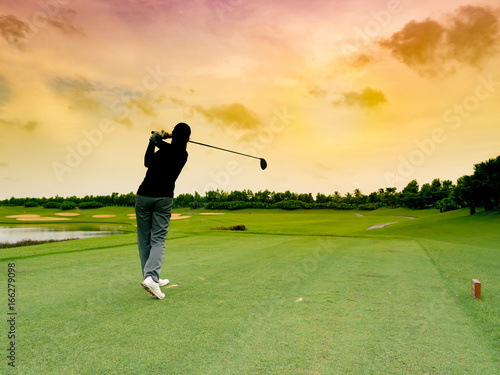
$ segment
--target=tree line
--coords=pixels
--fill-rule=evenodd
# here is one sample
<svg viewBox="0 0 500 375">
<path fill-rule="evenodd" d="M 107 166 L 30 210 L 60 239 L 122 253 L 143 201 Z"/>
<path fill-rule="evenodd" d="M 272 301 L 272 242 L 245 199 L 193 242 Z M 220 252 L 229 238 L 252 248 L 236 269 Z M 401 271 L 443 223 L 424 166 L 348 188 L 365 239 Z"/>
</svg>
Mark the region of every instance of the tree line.
<svg viewBox="0 0 500 375">
<path fill-rule="evenodd" d="M 456 185 L 449 180 L 442 181 L 438 178 L 421 186 L 416 180 L 411 180 L 400 193 L 395 187 L 382 188 L 365 196 L 359 189 L 343 195 L 336 191 L 328 196 L 318 192 L 314 198 L 312 193 L 297 194 L 290 191 L 280 192 L 266 190 L 255 192 L 248 190 L 226 192 L 222 190 L 208 191 L 202 196 L 197 192 L 178 195 L 174 200 L 174 207 L 218 209 L 269 208 L 294 209 L 307 209 L 372 210 L 382 207 L 403 207 L 413 209 L 435 208 L 443 212 L 468 207 L 473 215 L 476 211 L 476 207 L 482 207 L 487 211 L 500 210 L 500 156 L 474 165 L 474 174 L 458 177 Z M 74 209 L 97 208 L 107 206 L 134 206 L 136 195 L 132 192 L 122 195 L 115 192 L 110 195 L 88 195 L 82 198 L 74 196 L 64 198 L 58 196 L 50 198 L 12 198 L 0 201 L 0 205 L 33 207 L 40 206 L 47 208 Z"/>
</svg>

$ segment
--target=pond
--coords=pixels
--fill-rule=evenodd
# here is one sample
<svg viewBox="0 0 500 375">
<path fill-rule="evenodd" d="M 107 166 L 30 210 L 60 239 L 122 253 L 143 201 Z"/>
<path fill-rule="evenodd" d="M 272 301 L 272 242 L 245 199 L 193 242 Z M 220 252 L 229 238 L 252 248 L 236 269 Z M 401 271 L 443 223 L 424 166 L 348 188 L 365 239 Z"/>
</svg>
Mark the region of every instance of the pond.
<svg viewBox="0 0 500 375">
<path fill-rule="evenodd" d="M 46 225 L 4 225 L 0 226 L 0 243 L 12 243 L 24 240 L 51 240 L 76 239 L 107 236 L 128 233 L 122 229 L 124 225 L 98 224 L 68 224 Z"/>
</svg>

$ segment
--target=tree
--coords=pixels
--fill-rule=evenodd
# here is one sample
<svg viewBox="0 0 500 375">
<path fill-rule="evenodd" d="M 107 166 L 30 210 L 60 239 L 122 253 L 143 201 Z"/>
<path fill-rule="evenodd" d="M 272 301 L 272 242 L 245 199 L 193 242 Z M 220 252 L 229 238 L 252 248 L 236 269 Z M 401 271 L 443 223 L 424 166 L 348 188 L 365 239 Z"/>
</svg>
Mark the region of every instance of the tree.
<svg viewBox="0 0 500 375">
<path fill-rule="evenodd" d="M 314 203 L 314 198 L 313 198 L 311 193 L 307 193 L 309 194 L 299 194 L 297 199 L 305 203 Z"/>
<path fill-rule="evenodd" d="M 423 184 L 421 189 L 419 198 L 420 204 L 421 206 L 418 208 L 428 208 L 432 207 L 434 203 L 432 193 L 432 188 L 430 184 L 428 183 L 424 183 L 426 184 Z"/>
<path fill-rule="evenodd" d="M 475 200 L 481 203 L 486 211 L 489 211 L 500 208 L 500 155 L 495 159 L 489 159 L 488 161 L 477 164 L 474 165 L 474 173 L 472 177 L 476 189 L 475 192 Z"/>
<path fill-rule="evenodd" d="M 353 192 L 353 203 L 359 205 L 368 203 L 368 196 L 363 195 L 359 188 L 356 188 Z"/>
<path fill-rule="evenodd" d="M 454 187 L 454 186 L 451 180 L 445 180 L 442 182 L 442 186 L 441 191 L 444 198 L 447 197 L 448 197 L 452 194 Z"/>
<path fill-rule="evenodd" d="M 198 208 L 203 207 L 203 199 L 199 193 L 195 191 L 195 196 L 194 194 L 193 202 L 190 203 L 190 207 L 194 209 Z"/>
<path fill-rule="evenodd" d="M 408 184 L 402 191 L 401 200 L 404 206 L 409 208 L 416 209 L 421 207 L 421 203 L 419 195 L 419 186 L 417 180 L 411 180 Z"/>
<path fill-rule="evenodd" d="M 431 186 L 431 192 L 430 190 L 431 196 L 431 200 L 433 205 L 438 201 L 439 201 L 449 196 L 449 192 L 448 192 L 443 189 L 443 185 L 440 179 L 439 178 L 435 178 L 432 182 L 430 186 Z"/>
<path fill-rule="evenodd" d="M 318 192 L 316 196 L 315 202 L 318 203 L 326 203 L 328 202 L 327 197 L 325 194 L 322 194 Z"/>
<path fill-rule="evenodd" d="M 272 195 L 275 193 L 272 193 L 267 189 L 263 191 L 260 191 L 254 194 L 254 201 L 257 202 L 266 203 L 270 203 L 272 200 Z"/>
<path fill-rule="evenodd" d="M 458 178 L 457 183 L 452 196 L 453 200 L 461 206 L 464 207 L 469 206 L 470 212 L 471 215 L 475 214 L 476 210 L 475 208 L 476 204 L 475 199 L 475 187 L 474 181 L 471 176 L 466 175 Z"/>
<path fill-rule="evenodd" d="M 244 201 L 244 202 L 248 201 L 248 195 L 244 192 L 246 191 L 238 191 L 236 190 L 229 193 L 228 198 L 229 201 Z"/>
<path fill-rule="evenodd" d="M 396 193 L 397 188 L 395 187 L 388 187 L 387 189 L 386 187 L 385 198 L 386 205 L 393 207 L 396 205 L 397 198 Z"/>
<path fill-rule="evenodd" d="M 344 203 L 349 204 L 353 203 L 353 198 L 352 194 L 348 192 L 349 193 L 346 193 L 344 198 L 343 199 Z"/>
<path fill-rule="evenodd" d="M 194 196 L 191 194 L 179 194 L 175 199 L 175 207 L 190 207 L 190 205 L 193 201 L 194 203 Z"/>
<path fill-rule="evenodd" d="M 370 203 L 379 203 L 380 201 L 380 197 L 378 193 L 377 192 L 373 192 L 369 194 L 368 198 Z"/>
<path fill-rule="evenodd" d="M 342 199 L 342 197 L 339 191 L 335 191 L 332 197 L 332 200 L 336 202 L 340 202 Z"/>
</svg>

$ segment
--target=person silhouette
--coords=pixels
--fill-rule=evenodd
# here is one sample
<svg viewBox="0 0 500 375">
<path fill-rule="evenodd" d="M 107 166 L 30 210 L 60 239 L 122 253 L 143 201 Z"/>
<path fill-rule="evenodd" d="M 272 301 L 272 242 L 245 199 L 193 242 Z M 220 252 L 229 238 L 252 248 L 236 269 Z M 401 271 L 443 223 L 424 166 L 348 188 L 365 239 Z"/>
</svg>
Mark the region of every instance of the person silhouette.
<svg viewBox="0 0 500 375">
<path fill-rule="evenodd" d="M 163 263 L 166 237 L 168 232 L 173 203 L 175 183 L 188 158 L 187 145 L 191 132 L 190 126 L 185 123 L 178 123 L 173 129 L 172 134 L 155 132 L 150 138 L 144 159 L 144 164 L 147 169 L 145 177 L 138 189 L 137 194 L 135 208 L 137 224 L 137 235 L 142 274 L 144 279 L 141 286 L 154 297 L 158 299 L 163 299 L 165 295 L 161 292 L 160 287 L 169 284 L 169 279 L 159 279 Z M 172 138 L 171 143 L 165 142 L 162 138 Z M 157 146 L 158 151 L 154 152 Z"/>
</svg>

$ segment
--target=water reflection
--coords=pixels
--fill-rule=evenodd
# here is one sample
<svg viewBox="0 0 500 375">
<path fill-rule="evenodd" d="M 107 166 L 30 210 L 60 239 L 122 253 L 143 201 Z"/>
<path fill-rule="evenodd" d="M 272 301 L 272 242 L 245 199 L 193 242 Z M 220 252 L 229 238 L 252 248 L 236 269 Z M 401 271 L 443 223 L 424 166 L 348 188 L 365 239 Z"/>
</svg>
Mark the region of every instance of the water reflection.
<svg viewBox="0 0 500 375">
<path fill-rule="evenodd" d="M 11 243 L 23 240 L 58 240 L 71 238 L 75 239 L 106 236 L 128 233 L 122 230 L 125 227 L 121 225 L 99 224 L 59 224 L 55 225 L 15 225 L 0 226 L 0 242 L 7 242 Z"/>
</svg>

